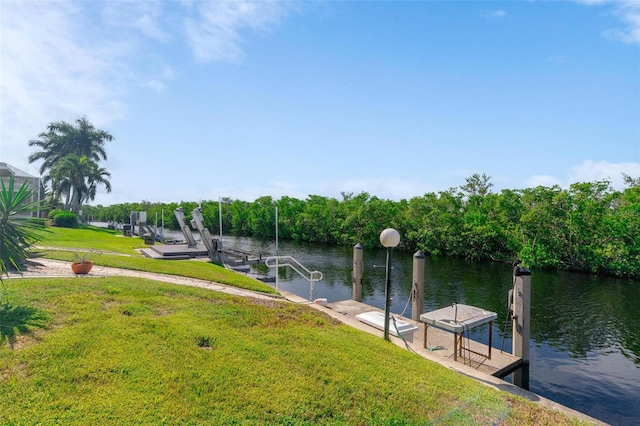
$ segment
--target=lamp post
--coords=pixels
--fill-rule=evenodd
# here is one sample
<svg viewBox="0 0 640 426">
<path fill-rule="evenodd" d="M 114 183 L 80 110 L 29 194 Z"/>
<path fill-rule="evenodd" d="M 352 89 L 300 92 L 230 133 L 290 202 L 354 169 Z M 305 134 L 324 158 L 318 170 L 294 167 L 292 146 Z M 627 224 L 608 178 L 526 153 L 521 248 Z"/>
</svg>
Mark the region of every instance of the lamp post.
<svg viewBox="0 0 640 426">
<path fill-rule="evenodd" d="M 390 313 L 391 291 L 391 270 L 392 250 L 400 243 L 400 235 L 396 229 L 388 228 L 382 231 L 380 235 L 380 241 L 385 248 L 387 248 L 386 281 L 385 294 L 386 300 L 385 304 L 384 327 L 384 339 L 389 341 L 389 323 Z"/>
</svg>

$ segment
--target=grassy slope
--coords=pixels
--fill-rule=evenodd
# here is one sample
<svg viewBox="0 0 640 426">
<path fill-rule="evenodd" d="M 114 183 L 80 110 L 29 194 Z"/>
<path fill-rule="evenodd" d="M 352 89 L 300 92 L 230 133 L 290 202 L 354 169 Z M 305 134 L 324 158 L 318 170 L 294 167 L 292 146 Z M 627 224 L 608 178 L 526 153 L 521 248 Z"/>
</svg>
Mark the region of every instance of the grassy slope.
<svg viewBox="0 0 640 426">
<path fill-rule="evenodd" d="M 9 280 L 3 300 L 0 333 L 0 393 L 3 399 L 0 424 L 346 424 L 494 424 L 570 424 L 562 415 L 494 390 L 368 334 L 340 324 L 310 307 L 281 302 L 239 298 L 201 289 L 169 285 L 141 279 L 103 278 L 33 279 Z"/>
</svg>

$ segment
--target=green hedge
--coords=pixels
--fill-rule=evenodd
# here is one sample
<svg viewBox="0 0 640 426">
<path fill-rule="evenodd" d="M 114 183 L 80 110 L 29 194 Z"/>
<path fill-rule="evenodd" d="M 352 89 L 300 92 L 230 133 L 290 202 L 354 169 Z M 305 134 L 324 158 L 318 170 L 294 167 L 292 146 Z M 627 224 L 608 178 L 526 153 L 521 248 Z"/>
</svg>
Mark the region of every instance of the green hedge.
<svg viewBox="0 0 640 426">
<path fill-rule="evenodd" d="M 55 226 L 69 228 L 78 228 L 78 217 L 74 212 L 62 210 L 52 210 L 48 215 L 48 217 L 51 221 L 52 225 Z"/>
</svg>

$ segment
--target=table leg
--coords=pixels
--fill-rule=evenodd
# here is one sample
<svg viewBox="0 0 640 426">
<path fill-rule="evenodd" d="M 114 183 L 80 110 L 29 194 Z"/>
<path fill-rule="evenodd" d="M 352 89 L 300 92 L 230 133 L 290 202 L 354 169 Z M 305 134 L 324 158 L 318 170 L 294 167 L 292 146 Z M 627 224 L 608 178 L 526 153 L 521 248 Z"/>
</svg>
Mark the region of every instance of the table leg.
<svg viewBox="0 0 640 426">
<path fill-rule="evenodd" d="M 424 347 L 426 350 L 427 346 L 428 328 L 430 326 L 426 323 L 425 322 L 424 333 Z"/>
<path fill-rule="evenodd" d="M 488 359 L 491 360 L 491 356 L 492 340 L 492 321 L 490 321 L 489 324 L 489 333 L 488 352 Z"/>
<path fill-rule="evenodd" d="M 458 353 L 458 336 L 457 332 L 454 332 L 454 361 L 457 361 Z"/>
</svg>

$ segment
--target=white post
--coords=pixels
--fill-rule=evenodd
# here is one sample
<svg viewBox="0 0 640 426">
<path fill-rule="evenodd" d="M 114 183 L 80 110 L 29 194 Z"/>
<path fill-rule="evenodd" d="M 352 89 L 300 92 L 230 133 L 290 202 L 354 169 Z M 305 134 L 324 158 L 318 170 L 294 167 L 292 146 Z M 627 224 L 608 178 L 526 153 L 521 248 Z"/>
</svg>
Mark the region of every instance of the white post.
<svg viewBox="0 0 640 426">
<path fill-rule="evenodd" d="M 222 241 L 222 210 L 221 197 L 219 197 L 219 229 L 220 241 Z"/>
<path fill-rule="evenodd" d="M 279 254 L 278 241 L 278 208 L 276 204 L 275 211 L 275 239 L 276 265 L 275 269 L 276 277 L 276 291 L 278 291 L 279 285 L 279 273 L 278 258 Z"/>
</svg>

